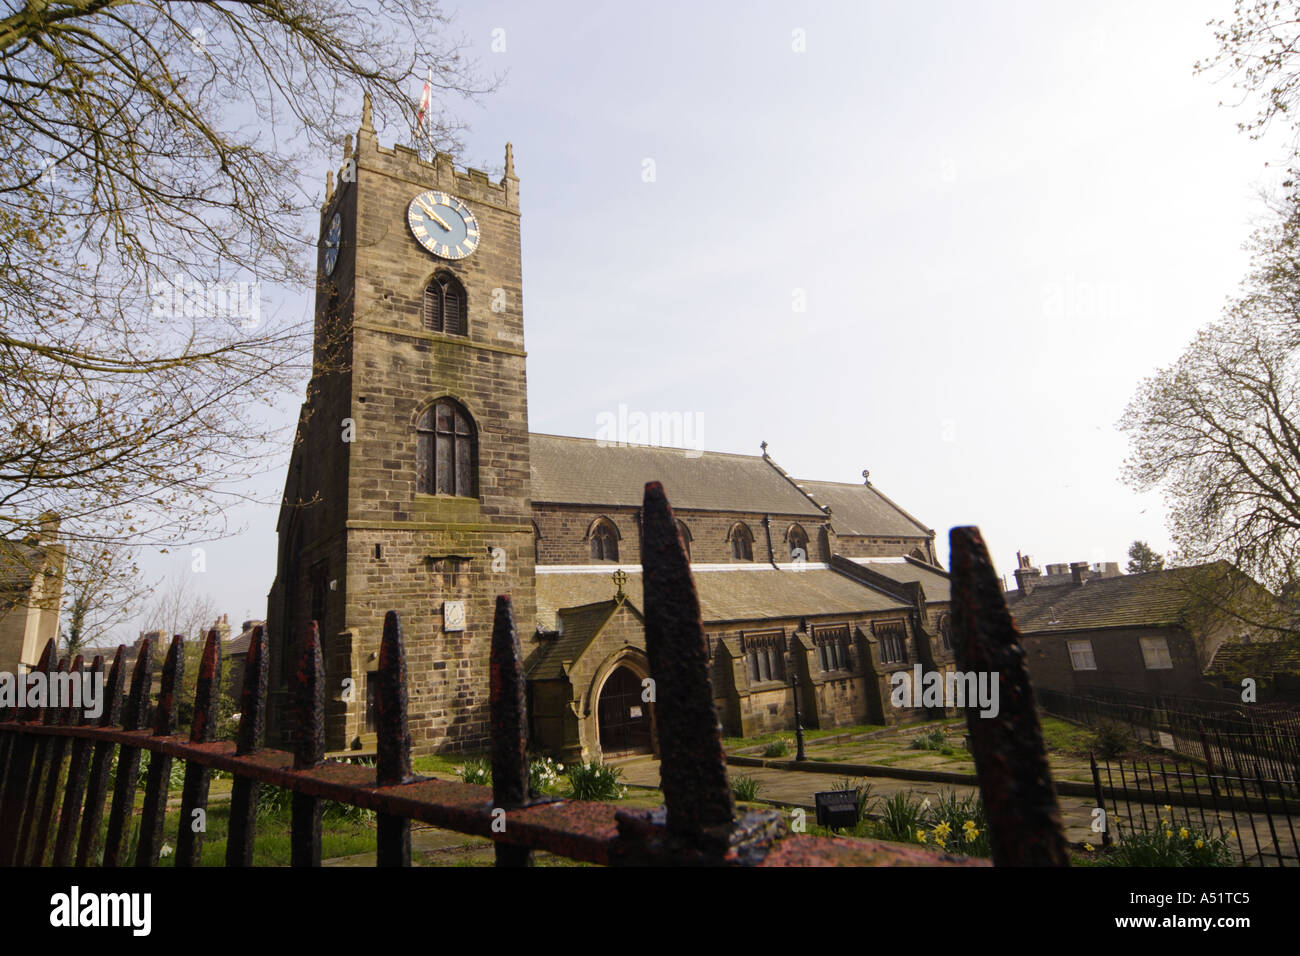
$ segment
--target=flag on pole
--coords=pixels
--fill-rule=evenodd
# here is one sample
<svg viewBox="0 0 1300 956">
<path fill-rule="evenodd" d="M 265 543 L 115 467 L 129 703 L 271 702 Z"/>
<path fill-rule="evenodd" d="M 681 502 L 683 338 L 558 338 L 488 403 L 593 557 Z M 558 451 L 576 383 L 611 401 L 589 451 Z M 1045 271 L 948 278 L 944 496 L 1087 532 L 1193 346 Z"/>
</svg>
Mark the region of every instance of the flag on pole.
<svg viewBox="0 0 1300 956">
<path fill-rule="evenodd" d="M 432 70 L 430 65 L 419 105 L 417 117 L 418 130 L 423 131 L 425 124 L 425 120 L 431 104 L 431 94 Z"/>
</svg>

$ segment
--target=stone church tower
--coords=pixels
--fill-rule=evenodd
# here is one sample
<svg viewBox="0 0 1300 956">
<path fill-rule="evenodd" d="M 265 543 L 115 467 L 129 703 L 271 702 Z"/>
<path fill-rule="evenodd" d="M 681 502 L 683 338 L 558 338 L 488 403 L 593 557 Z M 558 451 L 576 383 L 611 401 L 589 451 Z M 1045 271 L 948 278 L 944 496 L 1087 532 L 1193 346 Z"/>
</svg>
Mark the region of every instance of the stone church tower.
<svg viewBox="0 0 1300 956">
<path fill-rule="evenodd" d="M 327 677 L 327 750 L 373 749 L 375 673 L 385 611 L 395 609 L 401 616 L 408 657 L 412 738 L 415 752 L 485 749 L 489 742 L 489 648 L 495 595 L 512 594 L 519 628 L 527 633 L 535 617 L 518 186 L 508 145 L 505 176 L 496 184 L 478 170 L 457 171 L 447 153 L 426 162 L 412 148 L 379 146 L 367 99 L 360 132 L 322 206 L 315 320 L 315 366 L 300 420 L 280 514 L 277 573 L 268 604 L 272 693 L 268 737 L 285 742 L 301 635 L 310 620 L 319 620 Z"/>
</svg>

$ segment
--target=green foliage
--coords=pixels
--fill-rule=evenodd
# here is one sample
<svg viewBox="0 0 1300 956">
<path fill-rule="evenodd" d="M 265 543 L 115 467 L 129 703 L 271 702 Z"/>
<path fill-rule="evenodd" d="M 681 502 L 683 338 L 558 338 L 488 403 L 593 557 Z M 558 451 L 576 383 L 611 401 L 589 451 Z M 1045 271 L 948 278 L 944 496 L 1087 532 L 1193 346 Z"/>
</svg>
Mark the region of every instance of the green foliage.
<svg viewBox="0 0 1300 956">
<path fill-rule="evenodd" d="M 732 778 L 730 782 L 733 795 L 738 800 L 751 802 L 756 800 L 763 786 L 761 782 L 748 775 L 739 775 Z"/>
<path fill-rule="evenodd" d="M 862 779 L 851 780 L 847 777 L 841 779 L 833 789 L 844 791 L 854 791 L 857 811 L 857 821 L 859 826 L 867 815 L 873 802 L 871 798 L 872 784 Z"/>
<path fill-rule="evenodd" d="M 290 790 L 259 782 L 257 794 L 257 820 L 270 819 L 277 819 L 287 817 L 291 809 L 292 801 L 292 795 Z"/>
<path fill-rule="evenodd" d="M 790 751 L 788 741 L 784 738 L 780 738 L 767 745 L 763 753 L 765 757 L 784 757 L 788 755 Z"/>
<path fill-rule="evenodd" d="M 1153 551 L 1145 541 L 1135 540 L 1129 548 L 1128 553 L 1129 560 L 1125 569 L 1129 574 L 1143 573 L 1162 570 L 1164 566 L 1165 560 L 1163 556 Z"/>
<path fill-rule="evenodd" d="M 909 745 L 910 749 L 936 751 L 946 755 L 951 755 L 955 750 L 948 744 L 946 736 L 942 728 L 934 728 L 934 729 L 913 739 Z"/>
<path fill-rule="evenodd" d="M 596 760 L 570 765 L 568 771 L 569 785 L 567 794 L 571 799 L 598 801 L 622 799 L 626 794 L 626 788 L 620 781 L 623 768 L 605 766 Z"/>
<path fill-rule="evenodd" d="M 532 793 L 537 795 L 550 794 L 557 788 L 560 775 L 564 769 L 563 765 L 556 762 L 548 756 L 543 756 L 531 760 L 529 764 L 529 786 Z"/>
<path fill-rule="evenodd" d="M 949 790 L 941 795 L 928 820 L 929 830 L 927 841 L 966 855 L 985 857 L 991 854 L 987 829 L 987 816 L 982 802 L 976 794 L 972 793 L 963 798 L 958 798 L 955 791 Z"/>
<path fill-rule="evenodd" d="M 1233 865 L 1228 838 L 1221 829 L 1217 835 L 1212 835 L 1197 828 L 1187 827 L 1176 827 L 1166 818 L 1162 818 L 1157 826 L 1144 832 L 1138 831 L 1122 834 L 1117 846 L 1109 853 L 1099 856 L 1097 864 L 1107 866 L 1150 867 L 1227 867 Z"/>
<path fill-rule="evenodd" d="M 1113 721 L 1102 721 L 1097 728 L 1094 738 L 1092 748 L 1097 755 L 1105 759 L 1114 759 L 1132 748 L 1135 743 L 1129 728 L 1124 724 Z"/>
<path fill-rule="evenodd" d="M 924 814 L 928 809 L 929 801 L 914 797 L 910 791 L 900 791 L 880 802 L 879 811 L 881 818 L 879 822 L 881 838 L 915 843 L 915 834 Z"/>
<path fill-rule="evenodd" d="M 482 756 L 468 760 L 465 765 L 457 770 L 464 783 L 490 786 L 492 782 L 492 773 L 490 761 Z"/>
</svg>

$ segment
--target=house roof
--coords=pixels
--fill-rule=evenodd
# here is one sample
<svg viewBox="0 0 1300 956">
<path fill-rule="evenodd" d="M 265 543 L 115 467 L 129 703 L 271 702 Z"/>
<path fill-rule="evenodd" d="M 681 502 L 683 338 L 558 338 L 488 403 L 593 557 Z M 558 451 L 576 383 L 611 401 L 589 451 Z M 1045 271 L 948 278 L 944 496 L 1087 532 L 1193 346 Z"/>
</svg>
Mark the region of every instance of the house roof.
<svg viewBox="0 0 1300 956">
<path fill-rule="evenodd" d="M 47 564 L 47 552 L 40 547 L 21 542 L 0 539 L 0 592 L 21 592 L 30 591 L 35 578 Z"/>
<path fill-rule="evenodd" d="M 624 603 L 612 598 L 607 600 L 587 605 L 562 609 L 558 614 L 559 637 L 539 655 L 529 661 L 528 678 L 536 680 L 558 679 L 564 675 L 563 662 L 577 660 Z"/>
<path fill-rule="evenodd" d="M 1233 677 L 1245 674 L 1261 675 L 1265 676 L 1278 673 L 1300 674 L 1300 640 L 1294 639 L 1273 641 L 1225 642 L 1220 645 L 1206 673 L 1213 677 L 1229 676 Z"/>
<path fill-rule="evenodd" d="M 531 433 L 530 442 L 533 502 L 639 507 L 643 504 L 644 486 L 649 481 L 661 482 L 674 509 L 757 512 L 825 518 L 824 513 L 761 456 L 633 445 L 604 445 L 596 440 Z"/>
<path fill-rule="evenodd" d="M 1140 626 L 1173 626 L 1181 623 L 1193 597 L 1191 582 L 1200 566 L 1086 580 L 1085 584 L 1066 587 L 1035 588 L 1029 595 L 1014 590 L 1006 595 L 1010 610 L 1023 633 L 1043 633 Z"/>
<path fill-rule="evenodd" d="M 224 656 L 228 658 L 248 654 L 255 626 L 264 625 L 265 621 L 253 621 L 254 626 L 247 629 L 225 643 L 223 650 Z"/>
<path fill-rule="evenodd" d="M 834 570 L 816 568 L 796 571 L 757 565 L 724 570 L 692 571 L 704 623 L 907 609 L 906 603 L 865 586 Z M 548 574 L 540 565 L 536 579 L 536 602 L 539 622 L 545 627 L 552 627 L 561 610 L 612 599 L 616 590 L 609 573 L 565 572 Z M 639 608 L 644 607 L 640 568 L 629 568 L 625 588 L 629 601 Z M 600 569 L 612 573 L 612 567 Z"/>
<path fill-rule="evenodd" d="M 795 479 L 797 483 L 820 504 L 830 506 L 832 510 L 832 525 L 837 534 L 846 535 L 930 536 L 931 530 L 902 509 L 872 486 L 864 484 L 854 484 Z"/>
</svg>

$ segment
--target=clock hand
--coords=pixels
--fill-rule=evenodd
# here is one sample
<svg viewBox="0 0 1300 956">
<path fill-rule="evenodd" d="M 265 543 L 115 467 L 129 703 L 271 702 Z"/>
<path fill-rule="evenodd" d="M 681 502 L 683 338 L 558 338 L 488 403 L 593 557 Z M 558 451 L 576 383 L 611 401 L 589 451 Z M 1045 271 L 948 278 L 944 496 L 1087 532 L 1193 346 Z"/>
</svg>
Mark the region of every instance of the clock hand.
<svg viewBox="0 0 1300 956">
<path fill-rule="evenodd" d="M 421 199 L 416 202 L 426 214 L 448 232 L 451 231 L 450 226 L 428 205 Z"/>
</svg>

